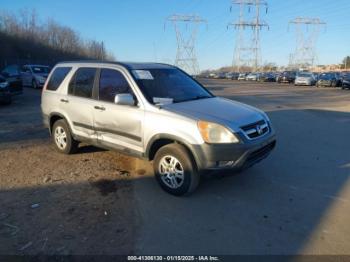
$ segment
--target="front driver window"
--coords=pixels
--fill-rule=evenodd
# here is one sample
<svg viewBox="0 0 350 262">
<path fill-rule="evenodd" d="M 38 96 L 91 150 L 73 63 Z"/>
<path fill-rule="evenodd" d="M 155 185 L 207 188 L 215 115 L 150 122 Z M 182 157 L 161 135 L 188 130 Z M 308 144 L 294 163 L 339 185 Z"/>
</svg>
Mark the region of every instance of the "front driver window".
<svg viewBox="0 0 350 262">
<path fill-rule="evenodd" d="M 123 74 L 116 70 L 110 69 L 101 69 L 101 71 L 99 83 L 99 100 L 109 102 L 114 102 L 114 99 L 117 94 L 121 94 L 128 93 L 132 94 L 131 89 L 127 81 L 123 75 Z"/>
</svg>

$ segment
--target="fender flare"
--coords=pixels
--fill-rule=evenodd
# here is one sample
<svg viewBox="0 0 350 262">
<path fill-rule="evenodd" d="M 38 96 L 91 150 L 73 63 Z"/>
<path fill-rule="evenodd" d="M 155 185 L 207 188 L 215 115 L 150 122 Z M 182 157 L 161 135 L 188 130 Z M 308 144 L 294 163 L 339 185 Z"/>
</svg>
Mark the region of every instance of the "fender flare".
<svg viewBox="0 0 350 262">
<path fill-rule="evenodd" d="M 177 142 L 185 146 L 191 154 L 196 164 L 200 163 L 199 162 L 199 160 L 198 156 L 195 151 L 193 146 L 185 140 L 182 138 L 174 135 L 161 133 L 153 136 L 152 137 L 147 144 L 145 152 L 145 158 L 150 159 L 150 151 L 153 145 L 157 140 L 164 139 L 173 140 L 171 141 Z"/>
</svg>

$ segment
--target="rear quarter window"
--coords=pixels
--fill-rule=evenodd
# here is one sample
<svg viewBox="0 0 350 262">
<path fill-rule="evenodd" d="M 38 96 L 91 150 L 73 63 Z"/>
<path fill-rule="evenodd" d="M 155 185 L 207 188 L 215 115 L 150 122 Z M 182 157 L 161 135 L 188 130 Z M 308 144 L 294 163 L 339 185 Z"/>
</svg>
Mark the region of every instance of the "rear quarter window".
<svg viewBox="0 0 350 262">
<path fill-rule="evenodd" d="M 52 74 L 47 85 L 46 89 L 49 90 L 53 91 L 57 90 L 69 72 L 71 71 L 72 67 L 57 67 Z"/>
</svg>

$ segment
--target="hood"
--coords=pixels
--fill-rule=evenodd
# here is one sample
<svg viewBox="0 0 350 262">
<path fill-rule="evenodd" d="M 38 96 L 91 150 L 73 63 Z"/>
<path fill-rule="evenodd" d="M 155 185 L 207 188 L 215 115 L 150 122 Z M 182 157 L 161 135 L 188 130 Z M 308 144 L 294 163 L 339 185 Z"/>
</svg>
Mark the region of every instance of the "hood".
<svg viewBox="0 0 350 262">
<path fill-rule="evenodd" d="M 263 113 L 259 110 L 255 108 L 242 103 L 223 98 L 217 97 L 197 100 L 171 104 L 162 107 L 163 109 L 195 119 L 209 121 L 222 124 L 229 127 L 234 130 L 242 126 L 254 123 L 263 119 L 264 119 Z"/>
</svg>

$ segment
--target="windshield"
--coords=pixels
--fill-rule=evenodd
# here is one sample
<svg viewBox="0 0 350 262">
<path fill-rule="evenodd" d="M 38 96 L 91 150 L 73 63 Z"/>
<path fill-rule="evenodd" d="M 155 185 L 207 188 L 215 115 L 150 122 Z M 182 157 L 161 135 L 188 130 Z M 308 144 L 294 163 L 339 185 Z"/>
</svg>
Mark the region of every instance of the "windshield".
<svg viewBox="0 0 350 262">
<path fill-rule="evenodd" d="M 350 78 L 350 74 L 346 74 L 342 77 L 345 79 L 349 80 Z"/>
<path fill-rule="evenodd" d="M 322 74 L 320 77 L 321 80 L 328 80 L 332 78 L 332 75 L 330 74 Z"/>
<path fill-rule="evenodd" d="M 150 69 L 146 70 L 133 70 L 132 73 L 140 89 L 148 101 L 153 104 L 174 103 L 182 102 L 199 99 L 210 98 L 214 96 L 208 92 L 208 91 L 190 77 L 178 69 Z"/>
<path fill-rule="evenodd" d="M 299 72 L 298 77 L 312 77 L 312 74 L 310 73 L 300 73 Z"/>
<path fill-rule="evenodd" d="M 49 67 L 39 66 L 32 66 L 31 68 L 33 72 L 33 73 L 37 73 L 41 74 L 40 73 L 44 74 L 48 74 L 49 72 Z"/>
</svg>

